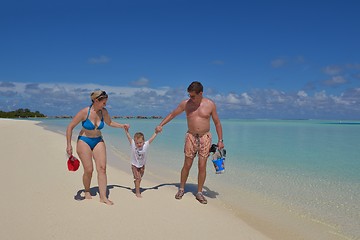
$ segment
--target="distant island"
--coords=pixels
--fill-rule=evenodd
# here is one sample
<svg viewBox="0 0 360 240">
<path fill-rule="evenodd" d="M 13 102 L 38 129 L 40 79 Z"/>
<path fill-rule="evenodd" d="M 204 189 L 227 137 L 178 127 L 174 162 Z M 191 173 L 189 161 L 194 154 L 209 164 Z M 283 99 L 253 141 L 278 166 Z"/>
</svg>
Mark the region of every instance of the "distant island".
<svg viewBox="0 0 360 240">
<path fill-rule="evenodd" d="M 38 111 L 33 112 L 29 109 L 25 108 L 27 109 L 18 109 L 14 111 L 5 112 L 0 110 L 0 118 L 59 118 L 63 119 L 68 118 L 72 118 L 74 117 L 69 115 L 53 116 L 47 116 L 43 114 Z M 143 116 L 139 115 L 137 116 L 114 116 L 111 118 L 116 119 L 162 119 L 162 116 Z"/>
<path fill-rule="evenodd" d="M 43 114 L 38 111 L 33 112 L 26 108 L 27 109 L 18 109 L 14 111 L 5 112 L 0 110 L 0 118 L 39 118 L 43 118 L 47 116 Z"/>
</svg>

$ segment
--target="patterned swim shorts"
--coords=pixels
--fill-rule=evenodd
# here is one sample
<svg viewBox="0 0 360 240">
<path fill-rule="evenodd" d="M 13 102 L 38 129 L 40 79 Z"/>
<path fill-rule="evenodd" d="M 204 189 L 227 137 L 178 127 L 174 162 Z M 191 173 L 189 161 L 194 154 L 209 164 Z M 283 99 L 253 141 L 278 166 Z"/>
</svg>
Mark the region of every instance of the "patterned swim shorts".
<svg viewBox="0 0 360 240">
<path fill-rule="evenodd" d="M 185 136 L 185 140 L 184 151 L 186 157 L 193 158 L 195 157 L 198 152 L 199 157 L 208 158 L 212 140 L 212 137 L 210 132 L 205 133 L 204 135 L 200 136 L 197 134 L 192 134 L 188 132 L 187 132 Z"/>
</svg>

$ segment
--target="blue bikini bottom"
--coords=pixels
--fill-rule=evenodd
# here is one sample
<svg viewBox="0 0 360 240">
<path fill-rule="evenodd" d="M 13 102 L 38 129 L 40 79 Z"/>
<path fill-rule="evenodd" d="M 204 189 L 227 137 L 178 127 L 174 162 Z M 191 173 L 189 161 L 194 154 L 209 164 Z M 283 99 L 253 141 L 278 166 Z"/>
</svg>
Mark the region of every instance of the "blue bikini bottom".
<svg viewBox="0 0 360 240">
<path fill-rule="evenodd" d="M 100 142 L 103 142 L 103 140 L 102 136 L 94 138 L 92 138 L 84 136 L 78 136 L 78 140 L 81 140 L 88 144 L 92 151 L 94 149 L 96 145 Z"/>
</svg>

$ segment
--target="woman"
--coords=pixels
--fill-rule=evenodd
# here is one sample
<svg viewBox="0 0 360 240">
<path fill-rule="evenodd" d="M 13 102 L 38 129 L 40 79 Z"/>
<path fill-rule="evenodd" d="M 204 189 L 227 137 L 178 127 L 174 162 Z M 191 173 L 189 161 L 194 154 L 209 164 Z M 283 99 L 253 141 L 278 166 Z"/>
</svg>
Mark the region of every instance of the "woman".
<svg viewBox="0 0 360 240">
<path fill-rule="evenodd" d="M 108 199 L 106 194 L 107 186 L 106 163 L 107 162 L 106 155 L 106 147 L 100 130 L 104 127 L 104 123 L 112 127 L 119 128 L 129 128 L 129 124 L 122 124 L 112 121 L 105 107 L 107 102 L 108 96 L 105 91 L 98 90 L 91 93 L 92 104 L 89 106 L 79 111 L 69 124 L 66 131 L 67 148 L 66 150 L 68 155 L 72 155 L 73 151 L 71 143 L 73 129 L 82 121 L 82 128 L 78 137 L 76 150 L 84 168 L 83 181 L 85 192 L 85 199 L 91 199 L 90 188 L 91 181 L 93 170 L 92 158 L 94 158 L 96 168 L 98 176 L 98 182 L 100 198 L 100 202 L 110 205 L 114 203 Z"/>
</svg>

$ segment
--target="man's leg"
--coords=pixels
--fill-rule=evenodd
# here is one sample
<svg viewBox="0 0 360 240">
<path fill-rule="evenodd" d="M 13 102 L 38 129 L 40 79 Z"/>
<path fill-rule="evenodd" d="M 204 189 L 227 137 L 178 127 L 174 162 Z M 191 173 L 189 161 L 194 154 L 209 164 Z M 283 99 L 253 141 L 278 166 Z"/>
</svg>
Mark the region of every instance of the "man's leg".
<svg viewBox="0 0 360 240">
<path fill-rule="evenodd" d="M 211 146 L 211 135 L 212 134 L 208 133 L 201 138 L 201 146 L 199 151 L 198 166 L 198 191 L 196 195 L 196 199 L 202 204 L 206 204 L 207 202 L 206 198 L 204 197 L 202 193 L 204 184 L 206 179 L 206 174 L 207 174 L 206 170 L 207 164 L 207 160 L 209 155 L 209 151 Z"/>
<path fill-rule="evenodd" d="M 183 167 L 181 171 L 180 185 L 180 189 L 184 189 L 185 187 L 186 182 L 188 178 L 189 172 L 193 163 L 194 158 L 186 157 L 185 158 Z"/>
<path fill-rule="evenodd" d="M 198 192 L 202 192 L 203 188 L 206 178 L 206 174 L 207 158 L 206 158 L 199 156 L 198 167 Z"/>
<path fill-rule="evenodd" d="M 193 161 L 194 158 L 186 157 L 185 158 L 183 167 L 181 171 L 180 182 L 180 186 L 178 191 L 175 196 L 176 199 L 180 199 L 182 198 L 184 194 L 184 190 L 185 186 Z"/>
</svg>

